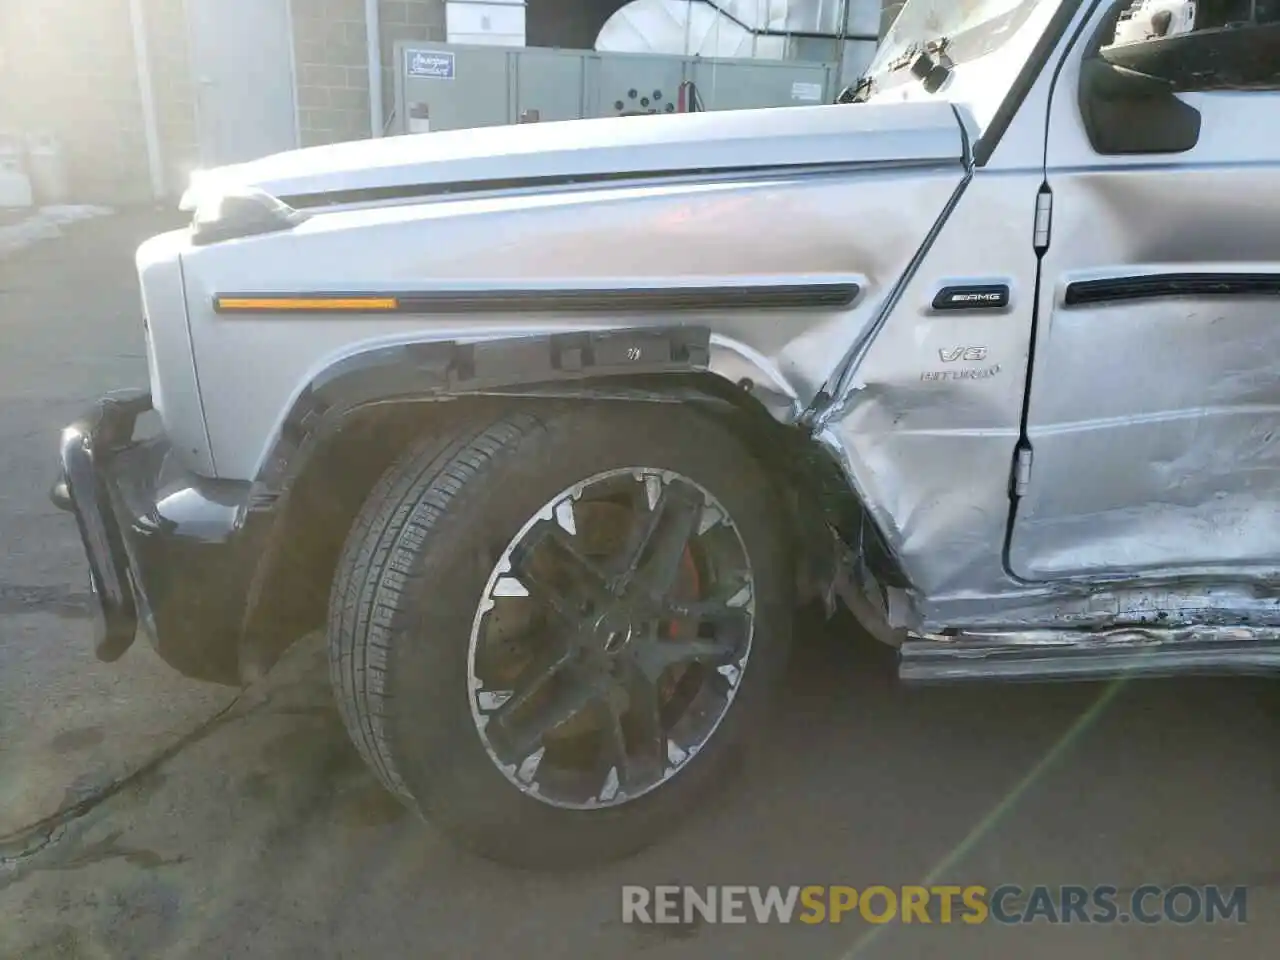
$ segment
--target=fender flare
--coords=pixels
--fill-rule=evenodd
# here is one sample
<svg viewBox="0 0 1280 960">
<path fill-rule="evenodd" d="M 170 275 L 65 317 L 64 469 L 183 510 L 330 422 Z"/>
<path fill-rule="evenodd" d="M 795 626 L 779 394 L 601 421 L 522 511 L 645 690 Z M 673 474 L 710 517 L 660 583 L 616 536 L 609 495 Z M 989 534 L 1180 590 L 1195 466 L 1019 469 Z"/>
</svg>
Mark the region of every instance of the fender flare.
<svg viewBox="0 0 1280 960">
<path fill-rule="evenodd" d="M 751 397 L 779 423 L 796 423 L 805 407 L 795 389 L 767 358 L 745 345 L 700 326 L 682 325 L 669 327 L 630 327 L 591 331 L 552 332 L 481 340 L 419 340 L 369 347 L 332 362 L 303 387 L 283 419 L 253 481 L 250 508 L 268 508 L 285 495 L 318 444 L 338 430 L 344 420 L 359 411 L 381 404 L 448 401 L 464 397 L 551 397 L 630 400 L 638 402 L 707 402 L 716 399 L 691 383 L 697 375 L 711 375 L 723 393 L 737 390 Z"/>
</svg>

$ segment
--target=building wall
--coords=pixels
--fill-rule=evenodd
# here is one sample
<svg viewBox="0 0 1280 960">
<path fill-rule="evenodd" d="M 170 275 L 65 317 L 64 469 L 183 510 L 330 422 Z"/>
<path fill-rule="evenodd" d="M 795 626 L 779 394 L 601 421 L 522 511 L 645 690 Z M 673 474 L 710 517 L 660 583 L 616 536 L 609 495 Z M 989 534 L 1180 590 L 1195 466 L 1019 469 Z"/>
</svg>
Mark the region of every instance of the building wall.
<svg viewBox="0 0 1280 960">
<path fill-rule="evenodd" d="M 292 0 L 299 117 L 302 145 L 310 146 L 366 137 L 370 134 L 366 29 L 363 0 Z"/>
<path fill-rule="evenodd" d="M 128 0 L 41 0 L 37 2 L 0 2 L 0 131 L 51 132 L 63 145 L 72 196 L 77 201 L 126 204 L 152 199 L 142 108 Z M 303 146 L 365 138 L 370 134 L 367 50 L 364 0 L 291 0 L 297 68 L 298 107 Z M 166 192 L 175 197 L 185 187 L 190 171 L 199 165 L 198 106 L 191 68 L 185 0 L 143 0 Z M 391 60 L 396 41 L 442 41 L 445 37 L 445 0 L 380 0 L 385 123 L 391 119 L 396 65 Z M 883 0 L 882 33 L 901 7 L 901 0 Z"/>
<path fill-rule="evenodd" d="M 156 108 L 158 134 L 166 191 L 171 195 L 180 195 L 187 185 L 191 171 L 199 166 L 200 157 L 196 117 L 196 89 L 190 61 L 190 49 L 184 0 L 144 0 L 144 13 L 147 25 L 147 42 L 151 66 L 153 93 Z"/>
<path fill-rule="evenodd" d="M 364 0 L 292 0 L 298 73 L 298 94 L 303 146 L 308 146 L 369 137 L 368 55 Z M 445 10 L 443 0 L 380 0 L 380 36 L 382 47 L 384 126 L 390 118 L 394 96 L 393 47 L 398 40 L 421 41 L 445 39 Z"/>
<path fill-rule="evenodd" d="M 62 143 L 71 189 L 77 197 L 98 202 L 130 202 L 148 195 L 148 167 L 127 0 L 43 0 L 39 3 L 0 3 L 0 43 L 4 48 L 4 75 L 0 80 L 0 125 L 29 134 L 46 131 Z"/>
<path fill-rule="evenodd" d="M 53 135 L 62 146 L 72 200 L 126 205 L 153 199 L 141 98 L 128 0 L 43 0 L 39 3 L 0 3 L 0 110 L 0 130 Z M 175 194 L 181 191 L 198 159 L 194 87 L 189 64 L 184 0 L 143 0 L 143 12 L 152 67 L 152 81 L 166 189 Z"/>
</svg>

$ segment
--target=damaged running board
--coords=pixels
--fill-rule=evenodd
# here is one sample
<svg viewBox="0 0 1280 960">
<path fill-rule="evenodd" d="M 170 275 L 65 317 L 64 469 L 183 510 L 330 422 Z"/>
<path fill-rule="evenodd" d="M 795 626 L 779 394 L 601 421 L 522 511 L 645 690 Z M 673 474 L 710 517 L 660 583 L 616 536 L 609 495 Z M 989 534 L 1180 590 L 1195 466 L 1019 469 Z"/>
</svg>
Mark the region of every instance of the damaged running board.
<svg viewBox="0 0 1280 960">
<path fill-rule="evenodd" d="M 899 678 L 907 683 L 930 684 L 975 681 L 1090 681 L 1123 678 L 1150 678 L 1203 675 L 1266 675 L 1280 672 L 1280 628 L 1205 627 L 1177 629 L 1128 629 L 1105 632 L 1046 631 L 976 634 L 907 640 L 900 649 Z"/>
</svg>

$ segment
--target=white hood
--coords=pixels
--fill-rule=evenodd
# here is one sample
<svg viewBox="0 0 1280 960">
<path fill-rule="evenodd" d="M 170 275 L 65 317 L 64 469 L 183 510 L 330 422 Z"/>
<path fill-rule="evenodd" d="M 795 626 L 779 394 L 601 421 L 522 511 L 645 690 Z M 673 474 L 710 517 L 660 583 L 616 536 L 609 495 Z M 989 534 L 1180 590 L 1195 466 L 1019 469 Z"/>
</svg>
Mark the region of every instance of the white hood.
<svg viewBox="0 0 1280 960">
<path fill-rule="evenodd" d="M 307 197 L 314 206 L 322 195 L 403 190 L 451 185 L 461 188 L 491 188 L 501 183 L 688 172 L 903 161 L 959 162 L 965 154 L 961 126 L 951 106 L 940 101 L 909 104 L 791 107 L 535 123 L 439 132 L 302 149 L 196 174 L 192 181 L 193 194 L 235 186 L 254 187 L 283 200 Z"/>
</svg>

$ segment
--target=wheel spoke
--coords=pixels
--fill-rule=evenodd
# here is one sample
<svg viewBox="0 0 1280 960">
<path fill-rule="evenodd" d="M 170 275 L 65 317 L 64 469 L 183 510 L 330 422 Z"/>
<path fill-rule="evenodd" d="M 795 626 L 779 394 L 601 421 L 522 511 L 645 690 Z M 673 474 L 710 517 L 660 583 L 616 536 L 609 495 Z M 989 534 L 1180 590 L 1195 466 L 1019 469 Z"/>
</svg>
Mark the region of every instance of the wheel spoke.
<svg viewBox="0 0 1280 960">
<path fill-rule="evenodd" d="M 625 585 L 633 578 L 661 517 L 660 507 L 664 488 L 661 480 L 656 474 L 646 474 L 631 486 L 630 501 L 631 521 L 625 544 L 615 562 L 620 582 Z"/>
<path fill-rule="evenodd" d="M 718 636 L 725 631 L 733 631 L 741 627 L 749 626 L 751 619 L 751 611 L 744 606 L 734 606 L 724 601 L 710 600 L 687 603 L 673 603 L 667 605 L 665 615 L 674 621 L 690 621 L 698 627 L 713 626 Z"/>
<path fill-rule="evenodd" d="M 640 514 L 628 547 L 623 576 L 623 585 L 641 584 L 646 591 L 656 598 L 666 596 L 675 584 L 685 552 L 701 521 L 703 504 L 695 501 L 682 489 L 667 484 L 648 515 Z"/>
<path fill-rule="evenodd" d="M 561 668 L 552 675 L 559 681 L 548 690 L 546 680 L 538 688 L 548 692 L 546 699 L 528 708 L 531 697 L 513 698 L 492 715 L 487 732 L 496 753 L 505 763 L 521 763 L 542 745 L 547 735 L 588 708 L 598 699 L 599 693 L 595 686 L 585 678 L 574 676 L 575 670 Z"/>
<path fill-rule="evenodd" d="M 490 721 L 504 726 L 510 716 L 520 711 L 529 702 L 537 696 L 575 660 L 575 651 L 571 644 L 560 642 L 555 638 L 542 638 L 550 641 L 520 673 L 513 685 L 513 694 L 499 707 L 490 714 Z"/>
<path fill-rule="evenodd" d="M 583 606 L 586 602 L 597 606 L 608 602 L 611 596 L 606 575 L 594 562 L 582 554 L 559 527 L 549 526 L 525 547 L 511 555 L 512 572 L 533 598 L 548 607 L 562 620 L 576 626 L 584 613 Z M 549 552 L 556 568 L 565 573 L 569 582 L 564 588 L 556 585 L 543 575 L 531 561 L 539 546 Z"/>
<path fill-rule="evenodd" d="M 732 659 L 737 652 L 739 645 L 736 638 L 728 637 L 709 639 L 663 639 L 655 637 L 640 644 L 634 654 L 636 664 L 645 676 L 655 681 L 670 667 L 697 662 L 715 666 Z"/>
<path fill-rule="evenodd" d="M 616 767 L 619 784 L 623 790 L 643 789 L 662 775 L 667 754 L 667 738 L 661 715 L 659 695 L 656 685 L 640 670 L 632 668 L 621 677 L 621 690 L 625 695 L 617 700 L 611 698 L 609 703 L 611 716 L 609 746 Z"/>
</svg>

